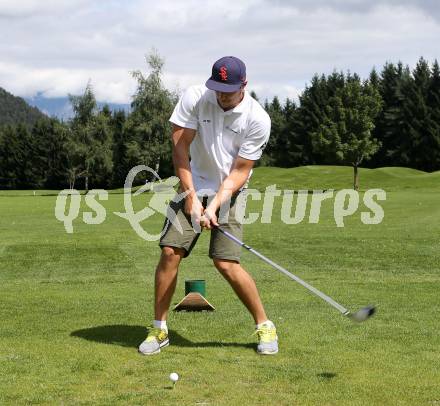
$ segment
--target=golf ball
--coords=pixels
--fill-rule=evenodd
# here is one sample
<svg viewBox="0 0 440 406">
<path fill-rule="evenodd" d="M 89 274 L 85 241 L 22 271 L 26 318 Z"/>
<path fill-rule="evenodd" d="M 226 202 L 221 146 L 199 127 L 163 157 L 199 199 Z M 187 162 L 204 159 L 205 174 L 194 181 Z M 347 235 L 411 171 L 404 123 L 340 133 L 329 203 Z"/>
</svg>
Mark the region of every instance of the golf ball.
<svg viewBox="0 0 440 406">
<path fill-rule="evenodd" d="M 179 377 L 177 373 L 173 372 L 174 373 L 171 373 L 169 377 L 171 381 L 176 382 L 178 381 Z"/>
</svg>

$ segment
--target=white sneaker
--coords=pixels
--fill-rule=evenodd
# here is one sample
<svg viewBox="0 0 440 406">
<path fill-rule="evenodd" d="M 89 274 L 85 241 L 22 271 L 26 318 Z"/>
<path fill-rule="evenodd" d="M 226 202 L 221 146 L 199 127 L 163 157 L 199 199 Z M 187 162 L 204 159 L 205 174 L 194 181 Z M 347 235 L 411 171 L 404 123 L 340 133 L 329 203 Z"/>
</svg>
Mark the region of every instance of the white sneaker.
<svg viewBox="0 0 440 406">
<path fill-rule="evenodd" d="M 139 352 L 144 355 L 153 355 L 159 353 L 161 349 L 169 345 L 169 341 L 168 334 L 167 330 L 153 327 L 149 329 L 148 335 L 146 339 L 142 342 L 138 348 Z"/>
<path fill-rule="evenodd" d="M 278 338 L 275 326 L 272 322 L 265 322 L 261 327 L 256 330 L 255 334 L 257 335 L 259 342 L 257 346 L 257 353 L 263 355 L 273 355 L 278 353 Z"/>
</svg>

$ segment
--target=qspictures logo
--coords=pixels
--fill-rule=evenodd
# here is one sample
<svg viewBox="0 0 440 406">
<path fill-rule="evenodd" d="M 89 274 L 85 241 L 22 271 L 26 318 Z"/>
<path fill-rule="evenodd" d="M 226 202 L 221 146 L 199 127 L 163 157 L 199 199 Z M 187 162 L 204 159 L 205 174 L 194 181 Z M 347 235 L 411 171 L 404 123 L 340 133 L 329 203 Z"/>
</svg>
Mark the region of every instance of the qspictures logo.
<svg viewBox="0 0 440 406">
<path fill-rule="evenodd" d="M 366 225 L 374 225 L 379 224 L 383 221 L 385 214 L 383 208 L 378 202 L 386 200 L 386 192 L 381 189 L 369 189 L 363 193 L 362 202 L 365 209 L 360 209 L 361 195 L 356 191 L 351 189 L 333 190 L 299 190 L 277 189 L 276 185 L 271 185 L 266 187 L 264 192 L 254 189 L 245 189 L 236 196 L 236 202 L 235 219 L 242 224 L 251 224 L 259 221 L 263 223 L 271 223 L 278 215 L 284 224 L 292 225 L 307 221 L 311 224 L 316 224 L 320 222 L 322 203 L 327 200 L 333 200 L 333 216 L 336 227 L 344 227 L 346 218 L 356 215 L 360 216 L 361 222 Z M 186 198 L 189 192 L 175 192 L 180 179 L 175 176 L 162 180 L 154 170 L 144 164 L 131 168 L 125 180 L 123 198 L 125 212 L 112 212 L 112 214 L 127 220 L 134 232 L 145 241 L 158 241 L 163 234 L 166 227 L 160 233 L 152 234 L 146 229 L 148 222 L 144 222 L 144 227 L 140 224 L 157 213 L 164 217 L 167 222 L 171 222 L 179 232 L 184 233 L 176 213 L 168 204 L 172 201 L 178 204 Z M 102 224 L 106 220 L 107 212 L 105 207 L 98 202 L 108 200 L 108 191 L 101 189 L 92 189 L 84 197 L 76 189 L 65 189 L 58 194 L 55 209 L 55 218 L 63 223 L 67 233 L 74 233 L 73 221 L 79 218 L 82 198 L 89 210 L 82 212 L 82 219 L 85 224 L 92 225 Z M 132 199 L 146 192 L 151 194 L 147 207 L 135 212 Z M 133 183 L 136 176 L 144 171 L 153 179 L 133 192 Z M 228 220 L 230 199 L 220 208 L 219 215 L 220 225 Z M 207 197 L 208 203 L 215 195 L 215 191 L 207 189 L 197 191 L 199 198 Z M 260 211 L 251 212 L 247 205 L 252 201 L 259 201 Z M 200 224 L 191 216 L 191 223 L 195 232 L 200 233 L 201 229 Z M 276 199 L 279 204 L 281 198 L 281 209 L 276 209 Z M 225 184 L 226 190 L 233 185 Z"/>
</svg>

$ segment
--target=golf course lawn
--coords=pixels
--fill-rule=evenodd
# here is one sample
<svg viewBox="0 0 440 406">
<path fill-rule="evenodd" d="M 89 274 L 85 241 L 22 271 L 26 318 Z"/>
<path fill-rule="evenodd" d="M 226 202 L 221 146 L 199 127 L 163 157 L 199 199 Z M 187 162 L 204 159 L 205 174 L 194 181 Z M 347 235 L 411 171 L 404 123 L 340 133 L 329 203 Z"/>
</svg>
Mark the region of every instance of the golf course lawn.
<svg viewBox="0 0 440 406">
<path fill-rule="evenodd" d="M 360 213 L 368 210 L 360 200 L 359 210 L 345 221 L 345 227 L 337 227 L 333 215 L 333 199 L 323 201 L 319 224 L 308 223 L 309 202 L 305 220 L 298 224 L 284 224 L 280 217 L 281 198 L 276 198 L 271 224 L 258 222 L 245 226 L 244 241 L 353 311 L 369 303 L 377 305 L 377 315 L 362 324 L 354 324 L 319 298 L 249 253 L 243 252 L 242 263 L 255 279 L 267 312 L 278 328 L 280 353 L 275 356 L 259 356 L 255 353 L 254 321 L 216 270 L 207 255 L 209 233 L 204 231 L 192 254 L 182 264 L 173 304 L 184 296 L 184 279 L 206 279 L 207 298 L 217 309 L 211 313 L 169 313 L 170 345 L 158 356 L 146 357 L 137 353 L 137 346 L 145 337 L 152 319 L 154 270 L 159 256 L 158 242 L 147 242 L 138 237 L 127 221 L 112 213 L 124 211 L 123 194 L 109 194 L 109 201 L 100 201 L 108 214 L 103 224 L 87 225 L 82 220 L 82 212 L 91 210 L 82 202 L 80 216 L 73 223 L 73 234 L 68 234 L 54 213 L 57 192 L 8 191 L 0 193 L 0 405 L 43 404 L 87 405 L 297 405 L 440 405 L 440 176 L 402 168 L 383 168 L 360 171 L 361 190 L 382 187 L 387 193 L 387 201 L 381 201 L 385 216 L 381 224 L 366 225 L 361 222 Z M 340 167 L 305 167 L 292 169 L 257 168 L 250 186 L 262 190 L 271 183 L 289 189 L 350 188 L 352 169 Z M 160 232 L 163 217 L 156 213 L 141 224 L 150 233 Z M 137 211 L 146 206 L 149 197 L 147 193 L 134 198 Z M 175 371 L 181 377 L 173 390 L 168 376 Z M 262 201 L 252 201 L 249 205 L 252 212 L 261 212 Z"/>
</svg>

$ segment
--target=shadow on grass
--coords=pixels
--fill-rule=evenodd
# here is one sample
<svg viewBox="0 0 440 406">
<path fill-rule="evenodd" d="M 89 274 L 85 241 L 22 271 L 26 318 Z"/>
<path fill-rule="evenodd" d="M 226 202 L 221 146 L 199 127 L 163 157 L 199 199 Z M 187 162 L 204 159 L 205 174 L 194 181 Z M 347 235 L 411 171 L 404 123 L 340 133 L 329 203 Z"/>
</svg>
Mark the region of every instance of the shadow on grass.
<svg viewBox="0 0 440 406">
<path fill-rule="evenodd" d="M 331 380 L 331 379 L 336 377 L 337 375 L 336 373 L 330 372 L 322 372 L 317 374 L 317 377 L 322 379 L 325 380 Z"/>
<path fill-rule="evenodd" d="M 90 341 L 127 347 L 132 347 L 137 348 L 147 335 L 147 328 L 143 326 L 123 325 L 106 325 L 76 330 L 71 332 L 70 336 L 84 339 Z M 235 347 L 254 348 L 256 344 L 250 343 L 237 343 L 213 341 L 214 342 L 193 342 L 180 335 L 175 330 L 170 330 L 169 333 L 171 345 L 182 347 Z"/>
</svg>

